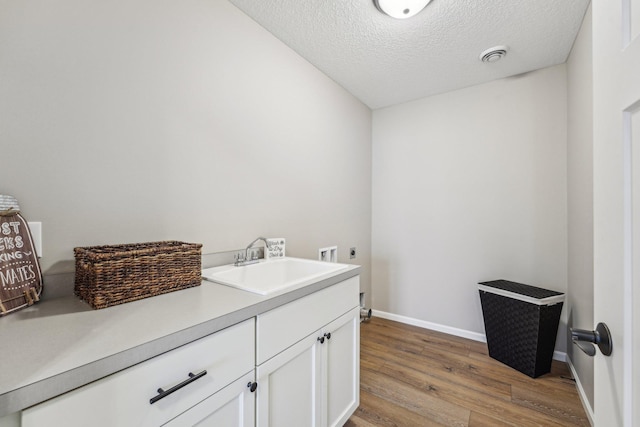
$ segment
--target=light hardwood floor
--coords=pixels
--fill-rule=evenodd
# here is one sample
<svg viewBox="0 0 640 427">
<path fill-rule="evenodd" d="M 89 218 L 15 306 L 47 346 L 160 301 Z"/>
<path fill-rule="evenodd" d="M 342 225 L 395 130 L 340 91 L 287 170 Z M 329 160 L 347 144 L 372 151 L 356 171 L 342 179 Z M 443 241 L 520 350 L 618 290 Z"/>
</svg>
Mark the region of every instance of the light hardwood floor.
<svg viewBox="0 0 640 427">
<path fill-rule="evenodd" d="M 372 318 L 370 322 L 361 324 L 361 399 L 359 408 L 344 426 L 348 427 L 377 426 L 590 426 L 569 370 L 566 364 L 554 360 L 551 373 L 533 379 L 489 357 L 486 344 L 379 318 Z"/>
</svg>

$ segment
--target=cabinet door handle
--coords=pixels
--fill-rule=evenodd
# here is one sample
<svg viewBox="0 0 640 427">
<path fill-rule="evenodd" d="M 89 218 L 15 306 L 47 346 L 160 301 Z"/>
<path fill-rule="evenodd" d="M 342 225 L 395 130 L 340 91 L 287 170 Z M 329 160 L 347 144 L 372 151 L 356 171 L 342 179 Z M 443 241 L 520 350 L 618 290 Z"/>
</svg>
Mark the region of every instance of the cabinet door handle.
<svg viewBox="0 0 640 427">
<path fill-rule="evenodd" d="M 176 391 L 197 380 L 201 378 L 207 374 L 207 370 L 205 370 L 197 374 L 190 373 L 188 374 L 189 378 L 182 382 L 172 387 L 167 390 L 163 390 L 162 388 L 158 388 L 157 392 L 160 394 L 150 399 L 150 404 L 153 404 Z"/>
<path fill-rule="evenodd" d="M 258 385 L 257 382 L 249 382 L 247 385 L 247 386 L 250 390 L 250 392 L 255 392 L 257 388 Z"/>
<path fill-rule="evenodd" d="M 324 335 L 327 339 L 327 340 L 331 339 L 331 333 L 329 332 L 330 333 L 325 333 Z"/>
<path fill-rule="evenodd" d="M 325 338 L 323 335 L 322 337 L 318 337 L 317 340 L 318 341 L 322 344 L 324 343 L 325 339 Z"/>
</svg>

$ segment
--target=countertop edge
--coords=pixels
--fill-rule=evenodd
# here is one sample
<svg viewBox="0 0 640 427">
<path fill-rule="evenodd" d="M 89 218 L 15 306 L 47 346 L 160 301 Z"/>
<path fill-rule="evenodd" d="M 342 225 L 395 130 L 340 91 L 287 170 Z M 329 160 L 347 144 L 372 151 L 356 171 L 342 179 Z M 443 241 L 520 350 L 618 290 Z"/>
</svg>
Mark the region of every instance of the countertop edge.
<svg viewBox="0 0 640 427">
<path fill-rule="evenodd" d="M 349 266 L 353 267 L 330 277 L 308 285 L 244 307 L 149 342 L 143 343 L 135 347 L 110 356 L 4 393 L 0 395 L 0 418 L 12 413 L 17 412 L 135 365 L 221 330 L 338 283 L 359 275 L 361 271 L 361 266 Z"/>
</svg>

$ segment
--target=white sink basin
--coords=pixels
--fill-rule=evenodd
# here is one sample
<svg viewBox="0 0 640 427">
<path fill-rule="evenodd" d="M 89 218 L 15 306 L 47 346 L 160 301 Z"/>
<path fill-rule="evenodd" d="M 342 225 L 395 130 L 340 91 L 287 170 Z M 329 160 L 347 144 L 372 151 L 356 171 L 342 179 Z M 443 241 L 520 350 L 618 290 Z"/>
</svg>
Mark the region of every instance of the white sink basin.
<svg viewBox="0 0 640 427">
<path fill-rule="evenodd" d="M 207 280 L 258 294 L 265 295 L 305 285 L 330 276 L 334 273 L 349 268 L 346 264 L 331 263 L 288 257 L 272 260 L 264 260 L 255 264 L 237 267 L 232 265 L 210 268 L 202 270 L 202 277 Z"/>
</svg>

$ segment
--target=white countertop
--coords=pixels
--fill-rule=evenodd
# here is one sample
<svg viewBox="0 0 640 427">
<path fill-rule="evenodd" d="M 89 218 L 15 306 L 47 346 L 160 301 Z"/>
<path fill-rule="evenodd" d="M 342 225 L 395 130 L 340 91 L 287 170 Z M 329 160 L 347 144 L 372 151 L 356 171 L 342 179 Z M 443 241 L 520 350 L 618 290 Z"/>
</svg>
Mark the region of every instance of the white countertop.
<svg viewBox="0 0 640 427">
<path fill-rule="evenodd" d="M 20 410 L 88 383 L 272 309 L 359 274 L 360 266 L 349 266 L 348 269 L 322 276 L 314 283 L 274 296 L 263 296 L 206 281 L 199 286 L 95 311 L 73 295 L 43 301 L 33 306 L 0 319 L 0 341 L 3 349 L 0 355 L 0 417 Z"/>
</svg>

